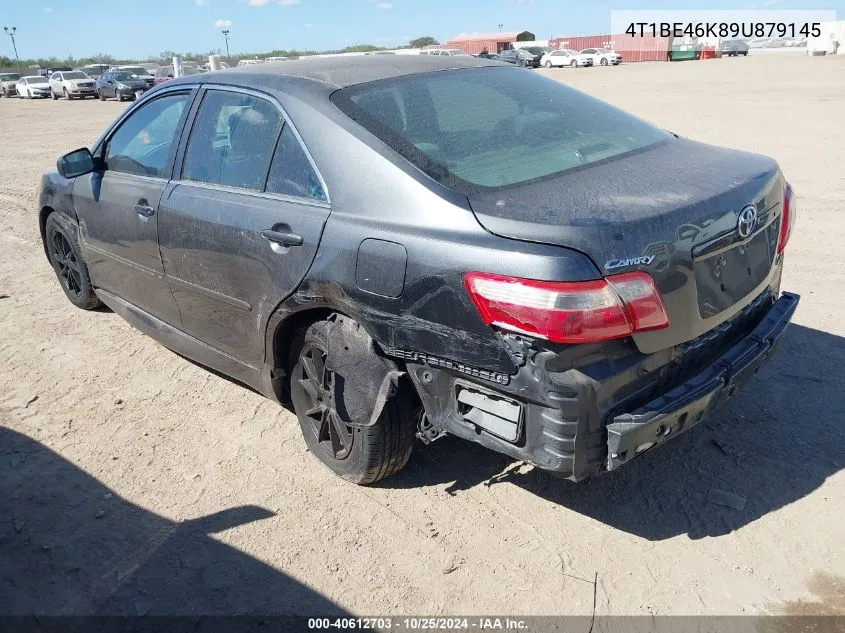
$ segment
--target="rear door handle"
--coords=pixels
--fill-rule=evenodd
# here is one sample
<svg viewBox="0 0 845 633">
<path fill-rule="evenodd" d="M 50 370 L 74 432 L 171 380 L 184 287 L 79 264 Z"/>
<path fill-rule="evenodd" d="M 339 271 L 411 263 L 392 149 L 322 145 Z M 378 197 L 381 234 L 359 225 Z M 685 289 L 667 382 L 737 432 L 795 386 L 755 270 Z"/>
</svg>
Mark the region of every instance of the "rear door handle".
<svg viewBox="0 0 845 633">
<path fill-rule="evenodd" d="M 155 214 L 155 209 L 150 206 L 142 204 L 135 204 L 134 208 L 138 215 L 144 217 L 150 217 Z"/>
<path fill-rule="evenodd" d="M 289 232 L 280 232 L 272 230 L 263 230 L 260 235 L 265 239 L 273 243 L 288 247 L 295 246 L 301 246 L 304 242 L 302 236 Z"/>
</svg>

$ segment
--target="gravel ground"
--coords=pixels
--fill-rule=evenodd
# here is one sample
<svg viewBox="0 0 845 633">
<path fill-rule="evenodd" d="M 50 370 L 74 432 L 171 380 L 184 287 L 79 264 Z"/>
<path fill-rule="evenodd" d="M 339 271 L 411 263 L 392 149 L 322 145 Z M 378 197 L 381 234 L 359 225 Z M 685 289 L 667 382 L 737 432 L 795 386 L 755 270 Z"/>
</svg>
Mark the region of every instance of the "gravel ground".
<svg viewBox="0 0 845 633">
<path fill-rule="evenodd" d="M 53 167 L 57 154 L 93 141 L 126 104 L 0 99 L 0 550 L 0 611 L 25 614 L 148 613 L 302 613 L 344 611 L 359 614 L 719 614 L 782 613 L 845 614 L 845 474 L 845 416 L 838 406 L 845 388 L 845 269 L 841 262 L 845 240 L 844 118 L 845 59 L 785 55 L 544 72 L 678 133 L 702 141 L 760 152 L 776 157 L 799 194 L 798 228 L 789 247 L 783 287 L 804 297 L 779 353 L 735 401 L 712 420 L 614 474 L 576 486 L 454 438 L 417 448 L 405 472 L 375 488 L 360 488 L 341 482 L 307 453 L 293 414 L 161 347 L 107 311 L 86 313 L 69 306 L 44 257 L 36 225 L 36 189 L 40 173 Z M 714 488 L 745 498 L 742 510 L 714 505 L 708 498 Z"/>
</svg>

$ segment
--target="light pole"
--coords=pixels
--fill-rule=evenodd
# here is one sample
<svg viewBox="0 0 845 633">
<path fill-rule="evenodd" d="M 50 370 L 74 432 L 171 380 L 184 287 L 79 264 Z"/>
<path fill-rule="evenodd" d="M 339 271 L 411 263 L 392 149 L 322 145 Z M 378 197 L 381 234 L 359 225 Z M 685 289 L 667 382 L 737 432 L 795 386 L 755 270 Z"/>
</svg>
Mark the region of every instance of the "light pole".
<svg viewBox="0 0 845 633">
<path fill-rule="evenodd" d="M 12 41 L 16 59 L 19 70 L 19 74 L 22 76 L 23 74 L 21 65 L 16 47 L 15 38 L 16 27 L 11 27 L 11 31 L 8 27 L 4 26 L 3 28 L 5 32 L 9 35 Z"/>
<path fill-rule="evenodd" d="M 498 24 L 499 32 L 502 32 L 503 26 L 503 24 Z"/>
<path fill-rule="evenodd" d="M 226 52 L 227 62 L 229 59 L 229 45 L 228 43 L 230 30 L 229 29 L 225 29 L 220 32 L 224 35 L 226 48 Z"/>
</svg>

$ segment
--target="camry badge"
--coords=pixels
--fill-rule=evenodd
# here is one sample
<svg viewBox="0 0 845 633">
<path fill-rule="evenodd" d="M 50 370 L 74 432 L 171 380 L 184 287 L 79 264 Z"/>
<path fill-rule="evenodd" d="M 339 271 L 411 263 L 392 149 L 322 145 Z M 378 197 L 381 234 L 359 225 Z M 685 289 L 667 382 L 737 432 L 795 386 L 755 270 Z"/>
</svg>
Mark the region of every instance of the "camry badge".
<svg viewBox="0 0 845 633">
<path fill-rule="evenodd" d="M 644 256 L 640 257 L 619 259 L 610 259 L 605 265 L 605 270 L 610 270 L 639 265 L 650 265 L 654 260 L 656 256 Z"/>
</svg>

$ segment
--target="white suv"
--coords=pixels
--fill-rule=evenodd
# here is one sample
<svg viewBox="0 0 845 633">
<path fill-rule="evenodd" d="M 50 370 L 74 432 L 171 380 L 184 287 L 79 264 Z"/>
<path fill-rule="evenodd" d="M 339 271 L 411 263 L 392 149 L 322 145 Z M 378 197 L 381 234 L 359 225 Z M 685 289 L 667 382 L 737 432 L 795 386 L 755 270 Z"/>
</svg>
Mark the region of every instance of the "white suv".
<svg viewBox="0 0 845 633">
<path fill-rule="evenodd" d="M 75 71 L 62 71 L 53 73 L 50 77 L 49 82 L 53 99 L 55 100 L 62 96 L 68 100 L 76 98 L 83 98 L 88 97 L 97 98 L 94 80 L 83 72 L 77 70 Z"/>
</svg>

